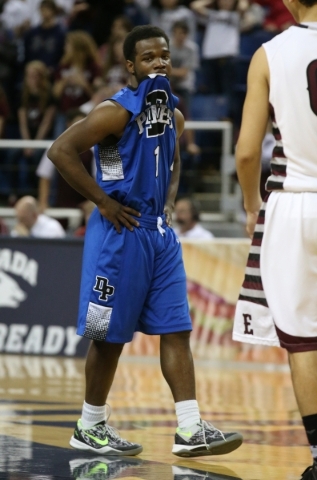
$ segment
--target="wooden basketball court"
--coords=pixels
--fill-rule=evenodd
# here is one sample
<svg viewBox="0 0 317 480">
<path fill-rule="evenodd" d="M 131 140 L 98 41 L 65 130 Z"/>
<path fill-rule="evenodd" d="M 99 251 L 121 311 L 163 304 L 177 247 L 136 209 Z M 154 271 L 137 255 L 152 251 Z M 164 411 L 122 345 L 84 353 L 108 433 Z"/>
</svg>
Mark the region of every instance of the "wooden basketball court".
<svg viewBox="0 0 317 480">
<path fill-rule="evenodd" d="M 93 479 L 98 480 L 114 479 L 145 480 L 228 480 L 232 479 L 255 480 L 299 480 L 302 472 L 311 462 L 310 454 L 294 398 L 287 364 L 268 364 L 227 361 L 196 361 L 197 391 L 202 417 L 224 431 L 237 430 L 244 434 L 245 442 L 237 451 L 227 455 L 215 457 L 200 457 L 188 460 L 179 458 L 171 454 L 176 423 L 172 398 L 168 388 L 161 374 L 158 359 L 154 357 L 138 357 L 126 356 L 122 358 L 109 400 L 112 410 L 110 424 L 119 429 L 122 437 L 141 443 L 144 448 L 142 454 L 136 457 L 112 458 L 74 451 L 68 444 L 75 423 L 80 415 L 84 390 L 84 359 L 26 356 L 0 355 L 0 479 L 13 480 Z"/>
</svg>

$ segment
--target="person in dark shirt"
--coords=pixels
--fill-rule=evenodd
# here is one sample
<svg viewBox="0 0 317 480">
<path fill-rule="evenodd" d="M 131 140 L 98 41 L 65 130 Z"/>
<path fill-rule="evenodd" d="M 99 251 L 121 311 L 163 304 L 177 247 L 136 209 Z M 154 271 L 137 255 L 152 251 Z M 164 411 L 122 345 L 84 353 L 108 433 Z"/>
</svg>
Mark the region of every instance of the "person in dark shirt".
<svg viewBox="0 0 317 480">
<path fill-rule="evenodd" d="M 22 96 L 18 111 L 18 117 L 20 137 L 25 140 L 40 140 L 52 138 L 52 129 L 56 108 L 46 66 L 41 61 L 32 61 L 26 66 L 22 90 Z M 8 162 L 11 167 L 10 179 L 11 187 L 11 193 L 18 197 L 24 194 L 33 193 L 36 188 L 37 182 L 35 171 L 37 165 L 43 153 L 43 150 L 37 149 L 26 148 L 24 149 L 11 149 L 8 156 Z M 14 203 L 11 198 L 10 203 Z"/>
<path fill-rule="evenodd" d="M 53 0 L 42 0 L 40 7 L 40 11 L 42 19 L 42 23 L 38 26 L 30 29 L 26 34 L 24 39 L 25 57 L 25 64 L 33 60 L 41 60 L 49 69 L 50 76 L 52 76 L 62 56 L 65 40 L 65 33 L 64 29 L 57 21 L 57 16 L 58 10 L 56 5 Z"/>
<path fill-rule="evenodd" d="M 65 51 L 55 75 L 55 81 L 53 87 L 53 92 L 58 104 L 58 120 L 55 126 L 54 137 L 60 135 L 66 129 L 66 112 L 72 109 L 77 108 L 91 99 L 95 87 L 98 87 L 101 82 L 101 68 L 96 45 L 92 37 L 87 33 L 83 31 L 74 31 L 67 34 L 65 45 Z"/>
</svg>

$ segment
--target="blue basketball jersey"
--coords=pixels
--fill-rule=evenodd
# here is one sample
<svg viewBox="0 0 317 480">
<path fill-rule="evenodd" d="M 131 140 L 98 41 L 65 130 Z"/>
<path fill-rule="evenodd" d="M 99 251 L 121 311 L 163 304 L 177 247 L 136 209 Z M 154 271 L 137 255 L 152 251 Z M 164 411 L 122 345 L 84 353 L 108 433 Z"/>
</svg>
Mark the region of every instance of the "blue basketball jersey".
<svg viewBox="0 0 317 480">
<path fill-rule="evenodd" d="M 123 106 L 132 115 L 122 137 L 116 145 L 106 147 L 99 144 L 95 146 L 95 155 L 97 166 L 97 182 L 107 194 L 122 204 L 133 208 L 142 213 L 152 215 L 162 215 L 172 172 L 176 141 L 174 110 L 179 100 L 171 92 L 169 81 L 165 75 L 159 74 L 151 74 L 143 79 L 137 88 L 126 87 L 110 98 Z"/>
</svg>

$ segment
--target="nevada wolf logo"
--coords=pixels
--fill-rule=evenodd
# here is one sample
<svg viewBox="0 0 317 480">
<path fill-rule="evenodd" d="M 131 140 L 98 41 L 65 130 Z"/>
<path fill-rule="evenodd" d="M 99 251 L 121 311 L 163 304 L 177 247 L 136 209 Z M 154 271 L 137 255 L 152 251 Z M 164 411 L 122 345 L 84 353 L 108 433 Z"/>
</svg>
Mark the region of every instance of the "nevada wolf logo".
<svg viewBox="0 0 317 480">
<path fill-rule="evenodd" d="M 146 127 L 146 134 L 147 138 L 157 137 L 163 134 L 167 125 L 173 130 L 173 125 L 172 121 L 173 113 L 167 106 L 168 96 L 165 90 L 153 90 L 146 95 L 146 104 L 148 107 L 134 120 L 137 122 L 139 129 L 139 134 L 142 134 Z"/>
<path fill-rule="evenodd" d="M 15 308 L 19 307 L 21 302 L 27 298 L 27 294 L 21 289 L 19 285 L 14 279 L 4 272 L 0 270 L 0 307 L 8 307 Z"/>
</svg>

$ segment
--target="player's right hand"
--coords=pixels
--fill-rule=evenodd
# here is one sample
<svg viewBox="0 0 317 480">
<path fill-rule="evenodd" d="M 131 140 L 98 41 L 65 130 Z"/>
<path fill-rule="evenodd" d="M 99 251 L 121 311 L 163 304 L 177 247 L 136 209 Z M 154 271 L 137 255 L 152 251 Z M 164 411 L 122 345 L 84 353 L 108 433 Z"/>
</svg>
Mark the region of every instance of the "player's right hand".
<svg viewBox="0 0 317 480">
<path fill-rule="evenodd" d="M 132 216 L 140 217 L 141 215 L 139 212 L 129 207 L 125 206 L 114 200 L 109 197 L 101 204 L 103 205 L 98 205 L 98 208 L 101 214 L 111 222 L 113 223 L 118 233 L 121 233 L 121 225 L 125 226 L 128 230 L 133 231 L 134 227 L 139 227 L 139 222 Z"/>
<path fill-rule="evenodd" d="M 253 236 L 255 228 L 258 218 L 259 211 L 254 211 L 256 212 L 247 212 L 247 219 L 246 226 L 246 230 L 248 234 L 251 239 L 253 238 Z"/>
</svg>

